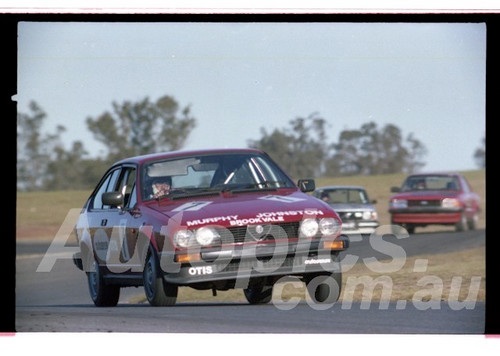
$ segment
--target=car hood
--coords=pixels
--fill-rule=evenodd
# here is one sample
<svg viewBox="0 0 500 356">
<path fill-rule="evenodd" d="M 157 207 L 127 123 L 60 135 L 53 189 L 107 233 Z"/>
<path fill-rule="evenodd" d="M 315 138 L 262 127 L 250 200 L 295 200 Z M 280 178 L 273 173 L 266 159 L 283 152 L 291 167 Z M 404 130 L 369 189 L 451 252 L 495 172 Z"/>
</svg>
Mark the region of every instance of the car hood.
<svg viewBox="0 0 500 356">
<path fill-rule="evenodd" d="M 228 227 L 252 224 L 259 224 L 289 222 L 301 220 L 305 216 L 330 217 L 338 217 L 334 210 L 319 200 L 299 191 L 284 191 L 256 192 L 251 192 L 212 196 L 204 196 L 187 199 L 171 200 L 166 199 L 159 202 L 152 202 L 149 207 L 176 221 L 183 226 L 195 228 L 207 225 L 216 225 Z"/>
<path fill-rule="evenodd" d="M 329 204 L 336 212 L 349 211 L 358 211 L 375 210 L 374 206 L 370 204 L 353 204 L 341 203 L 338 203 L 334 204 Z"/>
<path fill-rule="evenodd" d="M 420 191 L 415 191 L 403 192 L 393 195 L 390 199 L 400 199 L 415 200 L 424 199 L 429 200 L 447 198 L 451 198 L 455 197 L 459 194 L 458 192 L 444 191 L 439 191 L 424 190 Z"/>
</svg>

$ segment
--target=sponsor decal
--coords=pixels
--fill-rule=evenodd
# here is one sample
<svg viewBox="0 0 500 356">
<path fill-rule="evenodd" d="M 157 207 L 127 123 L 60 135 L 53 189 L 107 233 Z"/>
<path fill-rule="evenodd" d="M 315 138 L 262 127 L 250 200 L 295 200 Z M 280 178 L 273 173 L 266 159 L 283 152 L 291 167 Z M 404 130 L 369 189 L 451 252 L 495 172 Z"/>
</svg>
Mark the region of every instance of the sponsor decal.
<svg viewBox="0 0 500 356">
<path fill-rule="evenodd" d="M 240 226 L 251 225 L 267 223 L 278 223 L 283 222 L 285 221 L 282 215 L 277 217 L 259 217 L 244 219 L 240 219 L 229 222 L 231 226 Z"/>
<path fill-rule="evenodd" d="M 285 196 L 272 195 L 268 195 L 263 197 L 261 197 L 257 199 L 274 201 L 280 202 L 287 203 L 292 203 L 305 200 L 306 199 L 300 198 Z"/>
<path fill-rule="evenodd" d="M 192 201 L 194 202 L 189 202 L 182 205 L 173 210 L 173 211 L 177 212 L 192 211 L 197 211 L 210 204 L 212 203 L 209 201 Z"/>
<path fill-rule="evenodd" d="M 264 218 L 279 217 L 288 216 L 309 215 L 325 215 L 322 211 L 314 209 L 306 209 L 302 210 L 283 211 L 273 212 L 266 212 L 260 213 L 255 217 L 260 218 Z"/>
<path fill-rule="evenodd" d="M 104 229 L 97 229 L 94 234 L 93 245 L 93 247 L 95 251 L 98 258 L 102 260 L 105 260 L 108 252 L 109 246 L 109 239 Z"/>
<path fill-rule="evenodd" d="M 191 267 L 188 269 L 188 273 L 191 275 L 201 275 L 212 274 L 213 272 L 212 266 L 199 266 L 197 267 Z"/>
<path fill-rule="evenodd" d="M 309 265 L 313 265 L 325 263 L 330 263 L 332 262 L 330 258 L 325 258 L 323 259 L 312 259 L 306 260 L 305 259 L 304 264 Z"/>
<path fill-rule="evenodd" d="M 185 222 L 188 227 L 193 226 L 208 224 L 216 224 L 220 222 L 232 221 L 238 219 L 238 215 L 232 215 L 228 216 L 224 216 L 207 218 L 206 218 L 189 221 Z"/>
<path fill-rule="evenodd" d="M 241 218 L 237 215 L 220 216 L 200 219 L 192 220 L 186 222 L 187 227 L 211 224 L 217 224 L 221 222 L 229 222 L 231 226 L 238 226 L 253 225 L 285 222 L 284 216 L 290 216 L 294 217 L 299 216 L 310 216 L 325 215 L 322 211 L 314 209 L 306 209 L 304 210 L 297 210 L 259 213 L 255 217 Z"/>
</svg>

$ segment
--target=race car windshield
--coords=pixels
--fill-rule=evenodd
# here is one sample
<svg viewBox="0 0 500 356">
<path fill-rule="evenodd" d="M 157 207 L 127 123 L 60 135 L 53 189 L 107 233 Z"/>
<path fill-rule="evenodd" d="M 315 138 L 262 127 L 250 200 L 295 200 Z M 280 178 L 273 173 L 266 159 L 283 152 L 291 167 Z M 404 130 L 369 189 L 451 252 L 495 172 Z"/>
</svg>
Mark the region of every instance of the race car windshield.
<svg viewBox="0 0 500 356">
<path fill-rule="evenodd" d="M 404 191 L 432 190 L 442 190 L 455 191 L 459 189 L 459 184 L 457 178 L 453 176 L 445 176 L 433 175 L 425 176 L 419 175 L 421 176 L 411 176 L 407 178 L 403 185 L 401 190 Z"/>
<path fill-rule="evenodd" d="M 256 154 L 220 154 L 216 155 L 208 155 L 152 162 L 143 167 L 143 198 L 147 200 L 169 196 L 173 198 L 177 197 L 204 194 L 215 192 L 227 191 L 240 192 L 252 190 L 266 190 L 284 188 L 295 188 L 294 183 L 267 157 Z M 156 186 L 163 189 L 159 196 L 154 190 Z"/>
<path fill-rule="evenodd" d="M 352 189 L 342 189 L 334 189 L 323 191 L 321 194 L 321 198 L 322 200 L 331 204 L 367 204 L 369 201 L 366 193 L 364 190 Z"/>
</svg>

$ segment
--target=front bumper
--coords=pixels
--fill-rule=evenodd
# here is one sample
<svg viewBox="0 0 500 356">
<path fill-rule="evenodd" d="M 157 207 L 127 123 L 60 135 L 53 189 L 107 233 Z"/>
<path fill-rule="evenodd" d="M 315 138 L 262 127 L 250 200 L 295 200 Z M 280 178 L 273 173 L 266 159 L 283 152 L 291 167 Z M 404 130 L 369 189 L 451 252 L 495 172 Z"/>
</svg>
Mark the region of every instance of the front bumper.
<svg viewBox="0 0 500 356">
<path fill-rule="evenodd" d="M 374 233 L 378 226 L 380 225 L 378 221 L 356 220 L 346 220 L 342 222 L 342 235 L 356 234 L 367 235 Z"/>
<path fill-rule="evenodd" d="M 461 217 L 461 210 L 437 208 L 410 208 L 406 209 L 388 210 L 391 215 L 391 220 L 393 224 L 403 223 L 426 224 L 454 224 L 460 221 Z"/>
<path fill-rule="evenodd" d="M 236 246 L 232 249 L 211 250 L 201 251 L 201 260 L 188 263 L 164 263 L 165 260 L 174 261 L 170 251 L 163 253 L 160 257 L 160 264 L 164 273 L 164 279 L 170 283 L 180 285 L 188 285 L 207 282 L 234 280 L 247 280 L 251 278 L 293 275 L 299 276 L 311 273 L 330 272 L 341 272 L 340 265 L 336 257 L 340 251 L 345 250 L 349 245 L 349 239 L 343 236 L 335 241 L 342 241 L 343 247 L 334 250 L 323 248 L 323 242 L 317 241 L 311 241 L 304 243 L 290 243 L 283 245 L 278 244 L 270 246 L 266 244 L 256 245 L 250 247 Z"/>
</svg>

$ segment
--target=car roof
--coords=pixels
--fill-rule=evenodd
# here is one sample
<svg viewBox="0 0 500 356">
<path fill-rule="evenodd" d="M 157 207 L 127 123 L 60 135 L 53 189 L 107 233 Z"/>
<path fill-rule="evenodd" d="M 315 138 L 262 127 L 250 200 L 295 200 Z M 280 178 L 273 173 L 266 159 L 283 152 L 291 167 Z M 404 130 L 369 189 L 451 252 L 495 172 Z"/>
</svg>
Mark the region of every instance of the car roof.
<svg viewBox="0 0 500 356">
<path fill-rule="evenodd" d="M 154 153 L 145 155 L 141 155 L 127 158 L 121 160 L 114 163 L 113 166 L 128 163 L 141 164 L 148 161 L 152 161 L 164 159 L 186 157 L 202 155 L 213 154 L 219 154 L 242 153 L 254 153 L 263 154 L 264 152 L 260 150 L 251 148 L 236 148 L 232 149 L 228 148 L 221 149 L 213 149 L 191 150 L 183 150 L 167 152 Z"/>
<path fill-rule="evenodd" d="M 461 176 L 463 175 L 457 172 L 442 172 L 436 171 L 438 172 L 417 173 L 416 173 L 408 175 L 408 177 L 412 177 L 417 176 L 415 177 L 422 176 Z"/>
<path fill-rule="evenodd" d="M 351 185 L 332 185 L 328 186 L 324 186 L 316 188 L 317 191 L 321 190 L 330 189 L 357 189 L 366 190 L 363 186 Z"/>
</svg>

